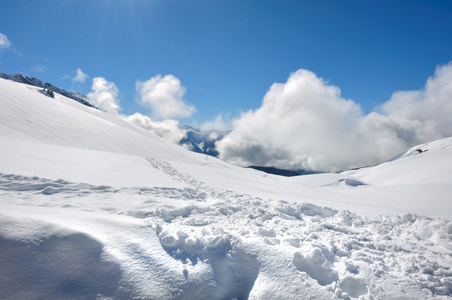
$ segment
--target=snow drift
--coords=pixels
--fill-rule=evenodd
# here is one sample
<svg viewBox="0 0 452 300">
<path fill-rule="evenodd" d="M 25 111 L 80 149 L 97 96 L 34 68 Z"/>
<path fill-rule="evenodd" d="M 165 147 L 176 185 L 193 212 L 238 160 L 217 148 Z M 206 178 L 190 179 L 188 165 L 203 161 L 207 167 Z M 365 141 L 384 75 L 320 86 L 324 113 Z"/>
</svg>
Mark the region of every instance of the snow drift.
<svg viewBox="0 0 452 300">
<path fill-rule="evenodd" d="M 379 166 L 336 174 L 323 174 L 285 178 L 230 165 L 213 157 L 195 153 L 165 141 L 146 130 L 115 116 L 81 104 L 57 93 L 52 99 L 41 92 L 41 88 L 0 79 L 0 295 L 2 299 L 241 299 L 351 299 L 448 299 L 452 294 L 452 220 L 452 138 L 417 146 L 398 157 Z"/>
</svg>

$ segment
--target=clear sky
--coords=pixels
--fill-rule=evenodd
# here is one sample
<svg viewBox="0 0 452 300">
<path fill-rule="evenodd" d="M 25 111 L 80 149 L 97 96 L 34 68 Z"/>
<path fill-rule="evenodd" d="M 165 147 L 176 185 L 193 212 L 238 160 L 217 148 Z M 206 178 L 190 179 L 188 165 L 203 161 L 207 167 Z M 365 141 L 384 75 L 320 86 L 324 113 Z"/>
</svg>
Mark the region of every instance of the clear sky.
<svg viewBox="0 0 452 300">
<path fill-rule="evenodd" d="M 452 61 L 452 0 L 421 1 L 366 1 L 323 1 L 218 0 L 212 1 L 164 0 L 49 0 L 39 1 L 24 0 L 20 1 L 2 1 L 0 5 L 0 31 L 10 44 L 0 46 L 0 72 L 9 73 L 21 72 L 69 90 L 90 94 L 94 78 L 101 77 L 115 84 L 123 114 L 129 115 L 137 111 L 151 116 L 150 108 L 140 104 L 137 98 L 137 80 L 144 82 L 158 75 L 173 75 L 186 90 L 181 99 L 197 109 L 191 116 L 178 116 L 181 124 L 199 125 L 221 114 L 226 120 L 238 117 L 240 112 L 259 108 L 264 96 L 274 82 L 285 83 L 290 74 L 300 69 L 306 69 L 341 89 L 343 98 L 350 99 L 361 105 L 365 115 L 389 99 L 394 91 L 422 89 L 428 76 L 432 76 L 437 66 Z M 74 80 L 78 68 L 89 77 Z"/>
</svg>

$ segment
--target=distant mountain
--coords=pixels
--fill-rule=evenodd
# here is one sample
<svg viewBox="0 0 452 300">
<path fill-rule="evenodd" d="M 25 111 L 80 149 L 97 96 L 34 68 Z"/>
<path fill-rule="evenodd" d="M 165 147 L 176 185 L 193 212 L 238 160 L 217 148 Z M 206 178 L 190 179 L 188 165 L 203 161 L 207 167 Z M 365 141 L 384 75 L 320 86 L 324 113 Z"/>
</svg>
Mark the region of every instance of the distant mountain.
<svg viewBox="0 0 452 300">
<path fill-rule="evenodd" d="M 61 88 L 55 86 L 49 83 L 43 83 L 39 78 L 25 76 L 20 73 L 9 75 L 4 73 L 0 73 L 0 78 L 11 80 L 16 82 L 44 88 L 44 89 L 52 91 L 74 100 L 87 106 L 91 107 L 96 108 L 88 99 L 87 97 L 79 93 L 69 92 Z"/>
<path fill-rule="evenodd" d="M 297 176 L 301 175 L 298 171 L 292 170 L 288 170 L 280 169 L 273 167 L 252 166 L 251 166 L 248 167 L 250 168 L 265 172 L 266 173 L 277 175 L 286 176 L 286 177 Z"/>
<path fill-rule="evenodd" d="M 229 132 L 227 131 L 211 131 L 207 132 L 194 128 L 190 126 L 182 126 L 181 129 L 185 130 L 186 134 L 184 138 L 178 143 L 191 151 L 208 155 L 215 157 L 219 157 L 219 153 L 216 148 L 215 143 L 223 139 Z M 307 170 L 291 170 L 281 169 L 273 167 L 259 166 L 250 166 L 247 168 L 250 168 L 265 172 L 265 173 L 289 177 L 294 176 L 313 174 L 319 173 Z"/>
<path fill-rule="evenodd" d="M 308 175 L 321 173 L 322 172 L 318 172 L 306 170 L 291 170 L 281 169 L 273 167 L 254 166 L 250 166 L 247 168 L 250 168 L 265 172 L 265 173 L 283 176 L 289 177 L 303 175 Z"/>
<path fill-rule="evenodd" d="M 229 132 L 225 131 L 211 131 L 207 132 L 199 130 L 189 126 L 183 126 L 182 129 L 186 130 L 186 136 L 178 143 L 184 146 L 188 149 L 195 152 L 200 153 L 206 154 L 211 156 L 218 157 L 219 154 L 215 147 L 215 143 L 223 138 Z"/>
</svg>

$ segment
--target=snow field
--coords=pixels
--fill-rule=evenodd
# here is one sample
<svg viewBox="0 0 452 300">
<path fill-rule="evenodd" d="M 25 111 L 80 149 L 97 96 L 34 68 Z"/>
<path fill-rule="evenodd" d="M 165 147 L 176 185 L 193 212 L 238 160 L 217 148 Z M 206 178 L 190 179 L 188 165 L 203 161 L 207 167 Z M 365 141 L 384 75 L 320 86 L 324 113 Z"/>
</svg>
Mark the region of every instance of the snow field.
<svg viewBox="0 0 452 300">
<path fill-rule="evenodd" d="M 293 178 L 284 178 L 233 166 L 214 158 L 189 152 L 121 119 L 87 107 L 57 94 L 53 100 L 35 88 L 0 79 L 0 285 L 0 299 L 322 299 L 450 299 L 452 295 L 452 179 L 452 138 L 417 146 L 391 161 L 378 166 L 336 174 L 323 174 Z"/>
<path fill-rule="evenodd" d="M 4 260 L 15 261 L 28 257 L 31 266 L 54 265 L 48 278 L 61 277 L 62 281 L 71 280 L 73 272 L 69 267 L 67 275 L 61 274 L 57 266 L 63 262 L 70 265 L 79 260 L 100 268 L 97 274 L 82 266 L 80 272 L 90 272 L 91 277 L 80 277 L 71 284 L 58 285 L 51 280 L 41 287 L 44 293 L 32 290 L 30 294 L 45 295 L 74 296 L 72 288 L 76 287 L 86 294 L 95 293 L 106 297 L 121 298 L 136 297 L 146 299 L 256 299 L 309 297 L 327 299 L 385 299 L 389 295 L 394 298 L 426 299 L 452 296 L 452 222 L 409 214 L 371 218 L 361 217 L 347 211 L 339 211 L 306 203 L 302 204 L 260 199 L 226 190 L 184 206 L 185 201 L 192 201 L 192 194 L 179 194 L 176 206 L 165 204 L 176 200 L 170 195 L 160 195 L 157 190 L 148 190 L 142 195 L 139 190 L 114 191 L 110 188 L 75 185 L 58 193 L 45 193 L 41 182 L 52 182 L 3 174 L 2 179 L 2 197 L 13 192 L 21 192 L 21 199 L 28 199 L 28 204 L 4 205 L 2 211 L 15 210 L 20 219 L 13 221 L 2 215 L 0 220 L 5 220 L 0 233 L 3 238 L 2 249 L 21 249 L 20 255 L 7 250 L 2 256 Z M 96 198 L 112 201 L 108 194 L 119 194 L 120 199 L 135 202 L 107 209 Z M 34 267 L 24 273 L 20 271 L 15 280 L 28 281 L 27 288 L 43 269 Z M 50 262 L 44 253 L 52 253 L 57 249 L 65 249 L 60 260 Z M 94 280 L 96 276 L 108 278 L 103 291 L 101 285 L 92 286 L 83 280 Z M 137 201 L 155 197 L 155 202 L 140 210 Z M 26 188 L 19 184 L 3 188 L 7 181 L 31 181 Z M 113 277 L 105 277 L 102 270 L 116 270 Z M 71 204 L 69 208 L 61 198 L 67 198 Z M 41 226 L 27 224 L 29 218 Z M 16 285 L 12 290 L 28 291 Z"/>
</svg>

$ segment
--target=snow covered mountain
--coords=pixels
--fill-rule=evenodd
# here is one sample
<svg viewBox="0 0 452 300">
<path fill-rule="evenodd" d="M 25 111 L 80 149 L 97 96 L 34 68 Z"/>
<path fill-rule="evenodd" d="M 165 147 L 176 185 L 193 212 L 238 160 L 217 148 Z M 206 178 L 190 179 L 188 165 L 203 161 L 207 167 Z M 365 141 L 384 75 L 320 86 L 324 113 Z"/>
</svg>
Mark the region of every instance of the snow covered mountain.
<svg viewBox="0 0 452 300">
<path fill-rule="evenodd" d="M 186 136 L 178 143 L 184 146 L 188 149 L 195 152 L 210 155 L 218 158 L 218 152 L 216 149 L 215 143 L 223 138 L 228 132 L 217 132 L 219 131 L 204 132 L 189 126 L 183 126 L 182 129 L 186 131 Z"/>
<path fill-rule="evenodd" d="M 452 292 L 452 137 L 417 146 L 391 161 L 374 167 L 335 174 L 321 174 L 292 177 L 273 176 L 256 170 L 237 167 L 207 155 L 188 151 L 122 119 L 74 101 L 55 91 L 54 99 L 41 93 L 42 87 L 0 79 L 0 239 L 0 299 L 358 299 L 451 299 Z"/>
</svg>

